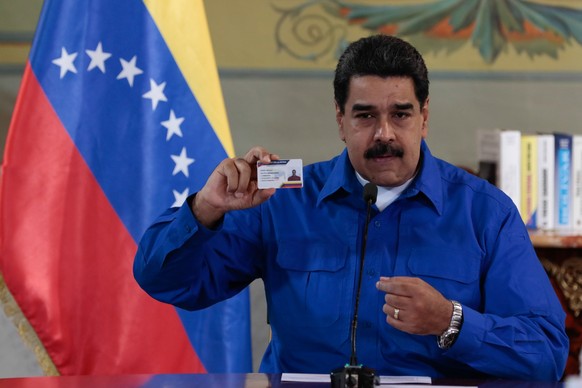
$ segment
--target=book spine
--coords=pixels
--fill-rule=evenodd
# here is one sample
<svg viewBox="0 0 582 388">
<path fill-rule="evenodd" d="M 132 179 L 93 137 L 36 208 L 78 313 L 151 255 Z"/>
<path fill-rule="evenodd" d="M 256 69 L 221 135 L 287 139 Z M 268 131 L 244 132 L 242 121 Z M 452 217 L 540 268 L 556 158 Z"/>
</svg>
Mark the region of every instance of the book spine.
<svg viewBox="0 0 582 388">
<path fill-rule="evenodd" d="M 578 229 L 582 229 L 582 135 L 573 135 L 572 140 L 572 172 L 571 176 L 572 184 L 572 208 L 571 217 L 572 227 Z"/>
<path fill-rule="evenodd" d="M 572 161 L 571 157 L 572 149 L 572 136 L 567 134 L 555 134 L 555 191 L 555 227 L 560 229 L 569 228 L 572 226 L 570 214 L 571 212 L 571 175 Z"/>
<path fill-rule="evenodd" d="M 477 129 L 477 149 L 478 171 L 478 176 L 486 180 L 492 184 L 498 186 L 498 177 L 500 145 L 500 130 L 496 129 Z"/>
<path fill-rule="evenodd" d="M 537 228 L 537 207 L 538 203 L 537 199 L 538 185 L 537 181 L 538 179 L 538 139 L 536 135 L 521 135 L 521 201 L 520 214 L 527 228 L 533 229 Z"/>
<path fill-rule="evenodd" d="M 554 228 L 554 211 L 555 163 L 555 147 L 554 136 L 549 134 L 543 134 L 538 136 L 538 195 L 537 218 L 538 229 L 549 230 Z"/>
<path fill-rule="evenodd" d="M 498 178 L 499 182 L 498 187 L 510 197 L 518 209 L 520 209 L 521 195 L 521 185 L 520 181 L 521 171 L 521 133 L 516 130 L 504 130 L 500 132 L 500 156 Z"/>
</svg>

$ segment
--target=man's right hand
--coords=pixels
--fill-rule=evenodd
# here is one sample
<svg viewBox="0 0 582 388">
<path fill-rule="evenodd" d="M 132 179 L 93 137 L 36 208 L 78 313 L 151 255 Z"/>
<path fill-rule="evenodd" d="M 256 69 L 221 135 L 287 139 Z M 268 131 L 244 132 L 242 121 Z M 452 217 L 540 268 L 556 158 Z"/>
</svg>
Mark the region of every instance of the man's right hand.
<svg viewBox="0 0 582 388">
<path fill-rule="evenodd" d="M 209 228 L 214 227 L 228 211 L 250 208 L 263 203 L 275 193 L 275 189 L 257 189 L 257 169 L 256 165 L 258 161 L 269 163 L 273 160 L 279 160 L 278 156 L 270 153 L 262 147 L 254 147 L 242 158 L 232 158 L 223 160 L 216 168 L 210 176 L 205 185 L 196 195 L 192 204 L 192 211 L 194 215 L 201 224 Z"/>
</svg>

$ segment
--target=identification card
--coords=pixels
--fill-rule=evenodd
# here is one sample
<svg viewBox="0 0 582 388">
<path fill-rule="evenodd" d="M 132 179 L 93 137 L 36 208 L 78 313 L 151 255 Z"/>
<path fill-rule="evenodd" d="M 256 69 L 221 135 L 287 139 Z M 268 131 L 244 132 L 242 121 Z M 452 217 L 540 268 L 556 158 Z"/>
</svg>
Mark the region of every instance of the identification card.
<svg viewBox="0 0 582 388">
<path fill-rule="evenodd" d="M 284 159 L 282 160 L 274 160 L 270 163 L 265 163 L 257 162 L 257 170 L 258 188 L 260 189 L 279 188 L 299 188 L 303 187 L 302 159 Z"/>
</svg>

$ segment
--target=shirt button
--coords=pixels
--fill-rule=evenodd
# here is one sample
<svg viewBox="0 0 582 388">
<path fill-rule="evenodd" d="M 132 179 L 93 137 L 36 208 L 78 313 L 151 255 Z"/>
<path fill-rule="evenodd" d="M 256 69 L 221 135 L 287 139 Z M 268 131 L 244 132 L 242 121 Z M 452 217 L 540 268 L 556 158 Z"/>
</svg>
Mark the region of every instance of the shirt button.
<svg viewBox="0 0 582 388">
<path fill-rule="evenodd" d="M 377 219 L 374 223 L 374 224 L 378 229 L 381 225 L 381 222 L 378 220 Z"/>
<path fill-rule="evenodd" d="M 373 269 L 369 269 L 367 272 L 368 276 L 372 277 L 376 275 L 376 271 Z"/>
<path fill-rule="evenodd" d="M 188 233 L 192 232 L 191 231 L 191 229 L 190 225 L 186 225 L 186 227 L 185 228 Z"/>
</svg>

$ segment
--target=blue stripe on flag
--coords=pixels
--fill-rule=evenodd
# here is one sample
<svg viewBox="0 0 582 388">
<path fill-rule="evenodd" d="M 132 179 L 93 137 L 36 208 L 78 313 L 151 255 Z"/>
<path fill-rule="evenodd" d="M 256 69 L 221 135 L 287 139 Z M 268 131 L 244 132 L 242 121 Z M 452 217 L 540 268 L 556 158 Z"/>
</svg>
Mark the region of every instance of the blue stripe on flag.
<svg viewBox="0 0 582 388">
<path fill-rule="evenodd" d="M 224 302 L 199 311 L 190 312 L 176 308 L 187 329 L 189 338 L 209 373 L 222 373 L 226 372 L 239 373 L 247 373 L 253 370 L 251 357 L 232 357 L 233 354 L 244 354 L 251 348 L 250 337 L 251 339 L 250 325 L 241 316 L 241 311 L 250 311 L 248 288 L 227 301 L 232 306 L 239 306 L 239 308 L 225 308 Z M 232 341 L 225 343 L 222 332 L 239 332 L 240 336 L 237 341 Z M 215 350 L 221 348 L 225 350 L 222 353 Z M 200 333 L 205 333 L 201 337 Z"/>
</svg>

